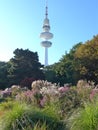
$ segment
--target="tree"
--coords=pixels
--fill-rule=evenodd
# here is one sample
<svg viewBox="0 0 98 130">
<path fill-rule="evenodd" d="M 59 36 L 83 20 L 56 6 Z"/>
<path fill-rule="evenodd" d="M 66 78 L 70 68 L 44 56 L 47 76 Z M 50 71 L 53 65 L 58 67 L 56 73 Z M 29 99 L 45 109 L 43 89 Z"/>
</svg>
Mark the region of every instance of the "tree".
<svg viewBox="0 0 98 130">
<path fill-rule="evenodd" d="M 7 74 L 8 65 L 7 62 L 0 62 L 0 89 L 5 89 L 7 86 L 8 80 L 7 76 L 8 72 Z"/>
<path fill-rule="evenodd" d="M 77 71 L 80 72 L 81 78 L 89 80 L 93 80 L 94 82 L 98 83 L 98 35 L 94 36 L 92 40 L 88 41 L 84 44 L 79 47 L 75 53 L 75 60 L 77 61 L 76 68 Z"/>
<path fill-rule="evenodd" d="M 36 80 L 37 79 L 44 79 L 44 75 L 41 68 L 44 66 L 42 65 L 41 64 L 38 60 L 38 57 L 37 52 L 31 52 L 30 50 L 26 49 L 27 50 L 20 49 L 16 49 L 14 52 L 14 58 L 10 59 L 9 64 L 10 66 L 8 71 L 9 75 L 8 75 L 10 83 L 9 85 L 16 84 L 20 84 L 21 81 L 27 78 L 32 78 Z"/>
<path fill-rule="evenodd" d="M 60 83 L 60 80 L 58 74 L 56 72 L 56 68 L 58 65 L 58 63 L 54 63 L 56 64 L 50 65 L 44 68 L 45 79 L 50 82 L 55 83 Z"/>
<path fill-rule="evenodd" d="M 78 71 L 77 73 L 75 70 L 75 62 L 74 64 L 75 60 L 74 55 L 77 49 L 82 43 L 77 43 L 79 44 L 74 45 L 72 49 L 71 49 L 69 53 L 67 53 L 64 55 L 62 57 L 59 61 L 59 62 L 54 64 L 50 66 L 45 70 L 47 70 L 46 73 L 47 71 L 46 75 L 48 72 L 48 76 L 47 74 L 46 76 L 47 81 L 49 78 L 49 80 L 51 79 L 52 82 L 60 83 L 62 85 L 66 84 L 64 83 L 69 83 L 76 84 L 78 79 L 79 79 Z M 50 78 L 49 76 L 49 75 L 50 71 L 52 75 L 53 74 Z"/>
</svg>

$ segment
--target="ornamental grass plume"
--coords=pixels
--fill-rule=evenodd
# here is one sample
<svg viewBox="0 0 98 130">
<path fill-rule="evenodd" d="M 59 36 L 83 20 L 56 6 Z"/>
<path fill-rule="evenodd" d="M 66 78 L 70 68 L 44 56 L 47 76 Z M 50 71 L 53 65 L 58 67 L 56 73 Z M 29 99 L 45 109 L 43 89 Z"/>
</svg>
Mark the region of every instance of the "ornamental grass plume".
<svg viewBox="0 0 98 130">
<path fill-rule="evenodd" d="M 12 91 L 10 89 L 6 89 L 0 92 L 0 97 L 2 98 L 6 98 L 11 96 L 12 95 Z"/>
<path fill-rule="evenodd" d="M 70 89 L 68 91 L 60 93 L 59 99 L 60 111 L 61 115 L 63 119 L 67 119 L 73 112 L 74 110 L 80 107 L 81 107 L 82 104 L 81 99 L 78 93 L 77 92 L 76 88 L 72 87 L 70 87 Z"/>
<path fill-rule="evenodd" d="M 62 93 L 67 91 L 71 88 L 67 87 L 59 87 L 58 90 L 61 94 Z"/>
<path fill-rule="evenodd" d="M 58 87 L 58 85 L 57 84 L 53 84 L 50 82 L 42 80 L 39 80 L 32 82 L 32 86 L 31 84 L 33 91 L 35 89 L 39 90 L 44 87 L 48 88 L 52 86 L 54 86 Z"/>
<path fill-rule="evenodd" d="M 54 96 L 59 94 L 57 87 L 57 86 L 52 85 L 47 87 L 43 87 L 40 89 L 40 93 L 43 95 L 47 95 Z"/>
<path fill-rule="evenodd" d="M 47 102 L 47 97 L 45 96 L 44 95 L 42 99 L 40 99 L 40 103 L 39 101 L 40 104 L 40 107 L 43 107 L 44 108 Z"/>
<path fill-rule="evenodd" d="M 32 84 L 32 91 L 35 91 L 36 92 L 35 96 L 37 100 L 37 96 L 38 98 L 40 96 L 39 100 L 40 98 L 39 104 L 42 106 L 40 107 L 44 107 L 44 105 L 49 104 L 51 102 L 55 102 L 58 98 L 59 97 L 58 86 L 57 84 L 53 84 L 50 82 L 49 82 L 42 80 L 36 80 L 38 81 L 34 81 Z"/>
<path fill-rule="evenodd" d="M 94 102 L 94 99 L 95 101 L 97 97 L 98 99 L 98 88 L 95 88 L 91 90 L 90 97 L 90 101 Z"/>
<path fill-rule="evenodd" d="M 33 91 L 29 90 L 25 91 L 22 92 L 17 94 L 16 96 L 16 100 L 20 102 L 24 102 L 28 104 L 32 103 L 33 105 L 35 102 L 35 100 Z"/>
<path fill-rule="evenodd" d="M 47 101 L 47 97 L 46 96 L 41 94 L 42 93 L 36 93 L 38 92 L 31 90 L 27 90 L 29 91 L 25 91 L 20 93 L 16 96 L 16 101 L 23 103 L 25 103 L 29 105 L 30 104 L 37 107 L 44 107 Z"/>
<path fill-rule="evenodd" d="M 91 83 L 84 80 L 79 80 L 76 87 L 77 89 L 77 91 L 80 96 L 82 101 L 84 102 L 85 101 L 89 101 L 89 96 L 91 92 L 92 88 L 94 88 L 94 87 L 93 83 L 89 84 Z"/>
<path fill-rule="evenodd" d="M 15 98 L 15 96 L 19 93 L 23 92 L 22 91 L 21 87 L 18 85 L 12 85 L 10 89 L 12 93 L 12 97 Z"/>
</svg>

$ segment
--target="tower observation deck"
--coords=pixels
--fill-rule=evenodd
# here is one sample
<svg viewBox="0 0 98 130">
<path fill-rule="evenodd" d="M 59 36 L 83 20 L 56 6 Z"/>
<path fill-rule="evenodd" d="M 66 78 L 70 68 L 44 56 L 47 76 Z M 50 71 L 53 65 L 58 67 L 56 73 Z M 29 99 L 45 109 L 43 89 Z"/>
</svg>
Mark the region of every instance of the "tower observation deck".
<svg viewBox="0 0 98 130">
<path fill-rule="evenodd" d="M 44 62 L 45 66 L 48 66 L 48 48 L 51 47 L 52 43 L 53 42 L 48 41 L 53 38 L 53 34 L 49 32 L 50 30 L 50 26 L 48 16 L 48 8 L 46 5 L 46 9 L 45 18 L 43 22 L 43 28 L 42 26 L 43 30 L 44 31 L 40 34 L 40 38 L 44 39 L 43 40 L 41 43 L 41 44 L 45 49 L 45 64 Z"/>
</svg>

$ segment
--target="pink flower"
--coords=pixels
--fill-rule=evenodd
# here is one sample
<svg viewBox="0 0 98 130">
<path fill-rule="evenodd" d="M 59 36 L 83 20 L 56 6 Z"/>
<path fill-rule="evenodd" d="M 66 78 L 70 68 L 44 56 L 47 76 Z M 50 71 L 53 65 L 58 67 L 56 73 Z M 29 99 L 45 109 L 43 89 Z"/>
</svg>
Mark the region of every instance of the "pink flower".
<svg viewBox="0 0 98 130">
<path fill-rule="evenodd" d="M 40 103 L 41 107 L 44 107 L 46 100 L 46 98 L 44 96 L 43 99 L 40 100 Z"/>
<path fill-rule="evenodd" d="M 90 94 L 90 100 L 94 100 L 93 99 L 96 93 L 98 93 L 98 88 L 97 90 L 96 88 L 92 90 Z"/>
<path fill-rule="evenodd" d="M 59 90 L 57 91 L 61 92 L 65 92 L 69 90 L 69 87 L 61 87 L 57 89 Z"/>
<path fill-rule="evenodd" d="M 5 91 L 1 91 L 1 93 L 2 97 L 6 97 L 11 96 L 12 91 L 10 90 L 3 90 Z"/>
</svg>

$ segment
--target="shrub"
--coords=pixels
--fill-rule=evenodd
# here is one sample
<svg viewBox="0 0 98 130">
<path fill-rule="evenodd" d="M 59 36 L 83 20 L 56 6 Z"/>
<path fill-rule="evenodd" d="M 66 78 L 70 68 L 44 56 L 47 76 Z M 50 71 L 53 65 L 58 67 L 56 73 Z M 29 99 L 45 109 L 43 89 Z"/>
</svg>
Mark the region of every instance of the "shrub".
<svg viewBox="0 0 98 130">
<path fill-rule="evenodd" d="M 46 122 L 47 130 L 65 130 L 65 126 L 63 122 L 61 121 L 60 120 L 58 114 L 53 110 L 54 109 L 49 107 L 47 108 L 43 110 L 43 109 L 39 111 L 40 110 L 33 111 L 32 114 L 32 119 L 35 123 L 40 122 L 42 125 L 45 121 Z"/>
<path fill-rule="evenodd" d="M 33 91 L 27 90 L 28 91 L 24 91 L 22 92 L 17 94 L 16 96 L 16 100 L 22 103 L 31 104 L 31 103 L 34 104 L 34 95 Z"/>
<path fill-rule="evenodd" d="M 33 82 L 31 87 L 32 87 L 33 90 L 37 90 L 36 89 L 40 91 L 40 89 L 44 87 L 47 88 L 48 88 L 52 86 L 58 87 L 58 85 L 57 84 L 53 84 L 50 82 L 42 80 L 38 80 Z"/>
<path fill-rule="evenodd" d="M 0 110 L 7 111 L 12 109 L 15 103 L 11 101 L 4 101 L 6 102 L 2 102 L 0 105 Z"/>
<path fill-rule="evenodd" d="M 40 128 L 42 130 L 41 128 L 45 128 L 47 125 L 47 130 L 64 130 L 65 126 L 64 126 L 63 122 L 61 122 L 57 112 L 56 111 L 56 107 L 52 106 L 48 106 L 43 109 L 35 108 L 37 107 L 32 107 L 29 105 L 23 104 L 25 103 L 21 104 L 17 102 L 14 102 L 13 105 L 13 107 L 10 107 L 0 118 L 0 130 L 24 130 L 22 129 L 26 130 L 35 129 L 35 130 L 40 127 Z M 40 125 L 36 123 L 40 122 Z M 46 123 L 46 125 L 43 124 Z M 10 106 L 9 104 L 8 106 Z"/>
<path fill-rule="evenodd" d="M 77 92 L 76 88 L 71 87 L 70 89 L 65 92 L 61 93 L 59 98 L 60 110 L 60 111 L 62 118 L 66 118 L 66 119 L 73 113 L 75 109 L 82 106 L 82 102 L 80 97 Z"/>
<path fill-rule="evenodd" d="M 92 89 L 93 88 L 95 87 L 93 82 L 88 82 L 84 80 L 79 80 L 77 84 L 77 91 L 80 96 L 83 102 L 84 101 L 89 101 L 89 97 Z"/>
<path fill-rule="evenodd" d="M 31 77 L 32 78 L 25 78 L 25 79 L 21 81 L 20 86 L 23 87 L 28 87 L 26 88 L 31 89 L 31 85 L 34 80 L 35 82 L 35 79 Z"/>
<path fill-rule="evenodd" d="M 70 126 L 69 124 L 70 128 L 70 130 L 98 130 L 98 103 L 97 102 L 95 103 L 86 103 L 84 108 L 82 108 L 77 111 L 70 117 L 69 121 L 70 123 L 69 122 Z"/>
<path fill-rule="evenodd" d="M 8 102 L 6 105 L 2 104 L 3 108 L 3 109 L 7 109 L 7 108 L 9 109 L 5 111 L 5 112 L 0 119 L 0 124 L 2 124 L 0 127 L 0 129 L 5 130 L 12 130 L 15 129 L 13 130 L 18 129 L 16 128 L 14 129 L 14 125 L 17 124 L 17 120 L 21 119 L 22 116 L 26 110 L 28 110 L 27 106 L 23 104 L 19 104 L 18 102 L 14 102 L 12 106 L 11 107 L 11 103 Z"/>
</svg>

